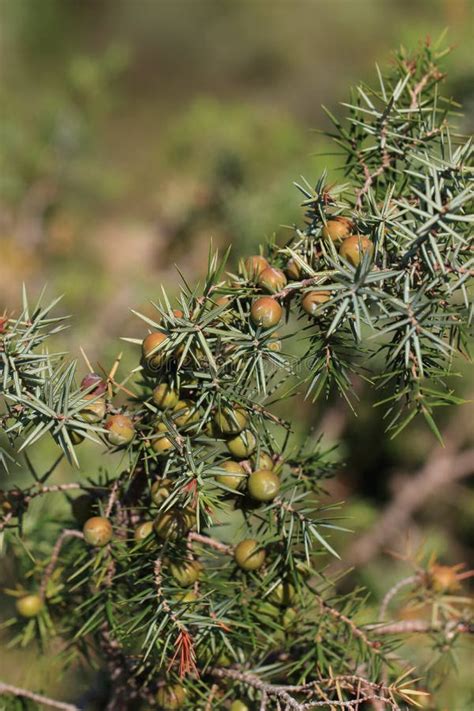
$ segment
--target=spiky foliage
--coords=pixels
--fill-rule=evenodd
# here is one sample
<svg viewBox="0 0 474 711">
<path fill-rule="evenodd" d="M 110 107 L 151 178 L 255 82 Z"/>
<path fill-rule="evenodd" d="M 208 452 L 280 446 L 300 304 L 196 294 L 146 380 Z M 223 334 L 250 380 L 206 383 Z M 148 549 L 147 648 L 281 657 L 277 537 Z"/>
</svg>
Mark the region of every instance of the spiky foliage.
<svg viewBox="0 0 474 711">
<path fill-rule="evenodd" d="M 354 93 L 344 122 L 334 118 L 334 139 L 343 152 L 346 184 L 330 187 L 324 174 L 314 186 L 298 185 L 304 196 L 305 222 L 284 246 L 267 245 L 226 278 L 225 262 L 212 253 L 204 284 L 183 286 L 176 307 L 165 294 L 154 305 L 154 315 L 141 315 L 148 332 L 137 343 L 137 368 L 122 378 L 117 362 L 105 379 L 90 375 L 77 386 L 75 362 L 47 350 L 45 341 L 63 327 L 46 306 L 30 310 L 25 297 L 21 316 L 3 321 L 1 340 L 4 432 L 18 455 L 49 433 L 71 463 L 77 463 L 76 447 L 84 437 L 101 444 L 118 462 L 118 471 L 60 486 L 46 484 L 54 466 L 40 476 L 30 464 L 34 484 L 3 493 L 3 530 L 13 532 L 10 551 L 23 558 L 15 532 L 33 498 L 56 491 L 84 490 L 72 504 L 77 522 L 57 523 L 58 539 L 46 558 L 38 539 L 29 541 L 30 564 L 19 604 L 26 590 L 37 591 L 30 622 L 15 624 L 19 643 L 56 634 L 68 642 L 66 660 L 103 660 L 110 672 L 111 688 L 107 709 L 136 708 L 141 703 L 167 708 L 227 708 L 238 697 L 264 708 L 356 708 L 370 698 L 389 708 L 406 708 L 422 696 L 416 680 L 393 651 L 399 630 L 357 623 L 365 601 L 361 590 L 339 597 L 318 563 L 321 554 L 337 555 L 330 540 L 340 514 L 321 503 L 324 481 L 331 473 L 332 453 L 291 445 L 291 418 L 282 419 L 273 408 L 302 384 L 313 399 L 335 388 L 352 404 L 352 373 L 361 373 L 380 390 L 390 432 L 395 434 L 420 412 L 434 431 L 433 407 L 458 401 L 446 384 L 456 352 L 464 353 L 470 315 L 466 285 L 471 272 L 468 226 L 470 145 L 451 133 L 448 122 L 451 105 L 438 97 L 439 55 L 428 44 L 413 59 L 399 53 L 396 64 L 375 88 L 360 86 Z M 438 630 L 449 647 L 467 624 L 454 600 Z M 435 588 L 432 574 L 420 575 L 413 581 L 438 609 L 446 589 Z M 287 341 L 304 342 L 297 355 L 287 355 Z M 11 455 L 7 448 L 2 457 L 5 467 Z"/>
</svg>

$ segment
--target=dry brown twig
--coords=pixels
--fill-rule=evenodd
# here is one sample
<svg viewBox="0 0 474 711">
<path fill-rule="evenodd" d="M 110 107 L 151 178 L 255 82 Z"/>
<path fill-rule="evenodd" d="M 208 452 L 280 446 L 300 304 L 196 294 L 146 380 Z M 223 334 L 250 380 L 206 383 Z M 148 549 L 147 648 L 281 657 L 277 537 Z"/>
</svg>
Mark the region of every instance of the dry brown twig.
<svg viewBox="0 0 474 711">
<path fill-rule="evenodd" d="M 80 711 L 79 707 L 75 706 L 75 705 L 59 701 L 43 695 L 32 692 L 28 690 L 11 685 L 0 681 L 0 696 L 5 695 L 10 695 L 16 697 L 29 699 L 40 705 L 58 709 L 62 711 Z"/>
</svg>

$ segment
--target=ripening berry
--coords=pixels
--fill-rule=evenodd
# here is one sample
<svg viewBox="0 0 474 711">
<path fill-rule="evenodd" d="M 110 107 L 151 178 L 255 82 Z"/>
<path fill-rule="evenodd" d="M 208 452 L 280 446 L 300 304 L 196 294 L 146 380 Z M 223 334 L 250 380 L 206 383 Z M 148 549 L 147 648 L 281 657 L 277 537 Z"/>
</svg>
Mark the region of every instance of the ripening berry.
<svg viewBox="0 0 474 711">
<path fill-rule="evenodd" d="M 268 267 L 260 273 L 258 280 L 258 285 L 262 288 L 271 293 L 275 293 L 283 289 L 287 283 L 286 277 L 283 271 L 274 267 Z"/>
<path fill-rule="evenodd" d="M 248 423 L 248 417 L 246 411 L 242 408 L 236 408 L 226 407 L 217 411 L 214 417 L 214 421 L 219 430 L 224 434 L 237 434 L 243 430 Z"/>
<path fill-rule="evenodd" d="M 129 417 L 122 415 L 112 415 L 107 421 L 104 428 L 109 431 L 107 436 L 108 440 L 112 445 L 119 446 L 124 446 L 130 443 L 133 439 L 135 435 L 135 431 L 133 423 Z"/>
<path fill-rule="evenodd" d="M 257 443 L 254 435 L 250 430 L 246 429 L 226 442 L 226 446 L 231 454 L 238 459 L 244 459 L 250 456 L 255 451 Z"/>
<path fill-rule="evenodd" d="M 300 266 L 294 258 L 290 258 L 285 268 L 285 273 L 288 279 L 295 281 L 299 281 L 302 275 L 302 271 Z"/>
<path fill-rule="evenodd" d="M 226 472 L 221 474 L 220 474 L 215 477 L 217 482 L 231 489 L 236 490 L 240 488 L 247 475 L 239 462 L 232 460 L 226 460 L 219 463 L 218 467 Z"/>
<path fill-rule="evenodd" d="M 157 331 L 159 332 L 154 332 L 145 337 L 142 343 L 142 352 L 143 358 L 147 366 L 153 370 L 158 369 L 165 362 L 166 358 L 162 348 L 159 347 L 165 343 L 168 338 L 167 334 Z"/>
<path fill-rule="evenodd" d="M 257 280 L 260 275 L 263 271 L 269 267 L 268 261 L 262 256 L 258 255 L 254 255 L 247 258 L 244 263 L 246 273 L 251 280 Z"/>
<path fill-rule="evenodd" d="M 138 543 L 146 539 L 153 534 L 154 530 L 152 521 L 145 521 L 137 526 L 134 532 L 134 540 Z"/>
<path fill-rule="evenodd" d="M 330 240 L 336 243 L 341 242 L 351 234 L 352 226 L 352 222 L 347 218 L 339 216 L 327 221 L 327 223 L 323 228 L 321 233 L 323 238 L 327 240 Z"/>
<path fill-rule="evenodd" d="M 181 427 L 198 422 L 200 418 L 199 413 L 194 402 L 190 400 L 179 400 L 173 409 L 172 419 L 176 426 Z"/>
<path fill-rule="evenodd" d="M 301 300 L 301 305 L 304 311 L 310 316 L 314 316 L 320 304 L 326 303 L 331 297 L 330 292 L 328 291 L 309 291 L 304 294 Z"/>
<path fill-rule="evenodd" d="M 247 484 L 248 493 L 255 501 L 266 502 L 271 501 L 278 495 L 280 488 L 280 479 L 272 470 L 257 470 L 250 475 Z"/>
<path fill-rule="evenodd" d="M 96 516 L 88 519 L 84 525 L 83 532 L 85 541 L 89 544 L 96 547 L 102 547 L 106 545 L 111 541 L 113 533 L 112 525 L 107 518 L 100 516 Z"/>
<path fill-rule="evenodd" d="M 231 301 L 231 297 L 228 295 L 221 295 L 213 300 L 215 306 L 218 307 L 223 307 L 229 305 Z"/>
<path fill-rule="evenodd" d="M 174 408 L 178 402 L 179 398 L 177 392 L 167 383 L 161 383 L 154 388 L 152 396 L 153 403 L 160 409 L 164 410 L 170 408 Z"/>
<path fill-rule="evenodd" d="M 151 487 L 151 498 L 154 504 L 160 506 L 168 498 L 170 494 L 171 479 L 164 479 L 160 479 L 154 482 Z"/>
<path fill-rule="evenodd" d="M 252 305 L 250 315 L 252 321 L 256 326 L 260 326 L 266 329 L 276 326 L 281 320 L 283 312 L 282 308 L 278 302 L 273 298 L 264 296 L 256 299 Z"/>
<path fill-rule="evenodd" d="M 269 453 L 264 451 L 260 451 L 252 460 L 252 464 L 255 470 L 272 470 L 274 467 L 274 463 L 273 459 Z"/>
<path fill-rule="evenodd" d="M 249 706 L 242 701 L 240 700 L 236 700 L 231 704 L 230 711 L 250 711 Z"/>
<path fill-rule="evenodd" d="M 276 605 L 283 607 L 288 607 L 295 601 L 296 593 L 294 588 L 289 582 L 285 581 L 277 584 L 268 597 L 269 601 Z"/>
<path fill-rule="evenodd" d="M 44 606 L 43 600 L 41 598 L 38 594 L 29 594 L 19 598 L 16 602 L 16 608 L 19 615 L 26 618 L 31 618 L 35 617 L 40 613 Z"/>
<path fill-rule="evenodd" d="M 91 393 L 97 396 L 105 393 L 107 389 L 107 384 L 99 374 L 95 373 L 88 373 L 82 380 L 80 386 L 82 390 L 87 390 L 92 388 Z"/>
<path fill-rule="evenodd" d="M 172 576 L 179 586 L 188 587 L 194 584 L 198 579 L 202 570 L 202 566 L 197 560 L 189 560 L 176 563 L 170 563 L 170 571 Z"/>
<path fill-rule="evenodd" d="M 154 529 L 157 536 L 163 540 L 169 539 L 174 540 L 185 537 L 190 529 L 195 525 L 196 520 L 195 513 L 190 509 L 172 509 L 159 513 L 154 522 Z"/>
<path fill-rule="evenodd" d="M 353 235 L 344 240 L 339 251 L 339 255 L 355 267 L 359 265 L 365 253 L 372 255 L 373 251 L 373 243 L 366 237 L 362 235 Z"/>
<path fill-rule="evenodd" d="M 168 684 L 159 688 L 156 697 L 158 708 L 164 711 L 174 711 L 181 708 L 186 701 L 187 694 L 185 688 L 179 684 Z"/>
<path fill-rule="evenodd" d="M 234 558 L 238 566 L 244 570 L 251 571 L 261 568 L 264 563 L 266 555 L 265 549 L 254 539 L 244 539 L 235 547 L 234 554 Z"/>
<path fill-rule="evenodd" d="M 84 395 L 83 399 L 88 402 L 80 412 L 82 420 L 91 424 L 100 422 L 105 417 L 106 411 L 106 404 L 105 400 L 94 393 Z"/>
<path fill-rule="evenodd" d="M 172 312 L 173 316 L 176 318 L 180 319 L 184 318 L 184 312 L 180 309 L 173 309 Z"/>
</svg>

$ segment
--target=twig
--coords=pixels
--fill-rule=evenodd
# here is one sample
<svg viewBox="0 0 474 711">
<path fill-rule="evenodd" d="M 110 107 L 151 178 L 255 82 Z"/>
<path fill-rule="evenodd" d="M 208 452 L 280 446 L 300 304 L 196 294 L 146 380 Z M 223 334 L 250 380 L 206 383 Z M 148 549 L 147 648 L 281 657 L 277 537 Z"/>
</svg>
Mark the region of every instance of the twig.
<svg viewBox="0 0 474 711">
<path fill-rule="evenodd" d="M 373 624 L 367 626 L 366 629 L 374 631 L 378 634 L 385 635 L 412 634 L 426 634 L 438 632 L 445 632 L 446 639 L 450 639 L 457 634 L 474 634 L 474 625 L 462 620 L 458 620 L 452 621 L 446 624 L 428 622 L 423 620 L 402 620 L 391 623 Z"/>
<path fill-rule="evenodd" d="M 62 702 L 56 700 L 6 683 L 0 681 L 0 695 L 10 694 L 16 697 L 20 697 L 29 699 L 39 704 L 62 710 L 63 711 L 80 711 L 79 707 L 75 706 L 75 705 Z"/>
<path fill-rule="evenodd" d="M 50 561 L 43 575 L 40 587 L 39 594 L 42 599 L 44 599 L 48 582 L 53 572 L 59 556 L 63 543 L 67 538 L 72 537 L 83 539 L 84 537 L 82 532 L 72 529 L 64 529 L 58 538 L 53 548 Z"/>
<path fill-rule="evenodd" d="M 217 540 L 193 531 L 188 534 L 188 540 L 197 542 L 210 547 L 224 554 L 229 555 L 233 555 L 233 547 L 229 545 L 223 543 Z"/>
<path fill-rule="evenodd" d="M 416 574 L 411 576 L 410 576 L 403 579 L 398 582 L 387 592 L 382 601 L 379 614 L 379 621 L 383 621 L 385 619 L 387 610 L 389 605 L 391 601 L 398 593 L 404 587 L 420 582 L 420 575 Z"/>
<path fill-rule="evenodd" d="M 393 541 L 401 531 L 406 530 L 406 524 L 410 518 L 437 489 L 473 473 L 474 469 L 474 449 L 470 449 L 455 455 L 438 451 L 417 474 L 406 481 L 399 489 L 396 495 L 372 528 L 353 543 L 345 555 L 344 563 L 350 566 L 361 566 L 371 560 L 389 541 Z"/>
</svg>

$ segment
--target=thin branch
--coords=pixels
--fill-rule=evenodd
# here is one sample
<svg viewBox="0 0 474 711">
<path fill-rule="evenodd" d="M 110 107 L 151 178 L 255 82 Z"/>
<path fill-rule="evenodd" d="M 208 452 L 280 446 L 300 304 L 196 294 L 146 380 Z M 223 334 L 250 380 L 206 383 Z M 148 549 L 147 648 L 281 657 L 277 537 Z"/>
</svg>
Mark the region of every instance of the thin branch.
<svg viewBox="0 0 474 711">
<path fill-rule="evenodd" d="M 63 543 L 67 538 L 72 537 L 83 539 L 84 537 L 82 532 L 72 529 L 64 529 L 58 538 L 53 548 L 50 561 L 43 575 L 40 587 L 39 594 L 42 599 L 44 599 L 48 582 L 55 568 Z"/>
<path fill-rule="evenodd" d="M 427 634 L 431 633 L 444 632 L 447 640 L 449 640 L 457 634 L 474 634 L 474 625 L 468 622 L 461 620 L 455 620 L 448 623 L 449 624 L 434 623 L 422 620 L 402 620 L 398 622 L 367 625 L 366 629 L 371 630 L 382 635 L 416 634 Z"/>
<path fill-rule="evenodd" d="M 350 566 L 360 566 L 365 564 L 373 558 L 385 545 L 394 540 L 400 532 L 406 530 L 407 523 L 413 515 L 436 490 L 472 474 L 474 470 L 474 449 L 470 449 L 455 455 L 437 451 L 436 457 L 431 457 L 424 467 L 401 486 L 394 498 L 371 529 L 354 542 L 345 555 L 344 563 Z"/>
<path fill-rule="evenodd" d="M 79 707 L 75 706 L 75 705 L 62 702 L 56 700 L 6 683 L 0 681 L 0 695 L 4 695 L 9 694 L 16 697 L 25 698 L 29 699 L 41 705 L 47 706 L 65 711 L 80 711 Z"/>
<path fill-rule="evenodd" d="M 217 540 L 201 534 L 191 531 L 188 535 L 188 540 L 197 542 L 210 547 L 226 555 L 233 555 L 233 547 L 229 545 L 223 543 Z"/>
<path fill-rule="evenodd" d="M 382 621 L 385 619 L 387 610 L 389 605 L 391 601 L 398 593 L 402 589 L 407 586 L 420 582 L 420 575 L 416 574 L 405 578 L 399 581 L 391 588 L 387 592 L 382 601 L 379 614 L 379 620 Z"/>
</svg>

